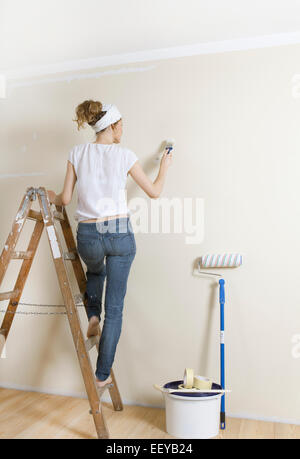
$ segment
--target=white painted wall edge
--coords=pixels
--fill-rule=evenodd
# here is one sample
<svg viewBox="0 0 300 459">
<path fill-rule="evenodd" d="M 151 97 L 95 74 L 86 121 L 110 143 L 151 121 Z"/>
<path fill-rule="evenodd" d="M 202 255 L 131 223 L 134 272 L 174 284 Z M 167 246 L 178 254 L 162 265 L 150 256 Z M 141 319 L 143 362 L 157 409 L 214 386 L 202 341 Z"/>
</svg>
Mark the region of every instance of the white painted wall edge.
<svg viewBox="0 0 300 459">
<path fill-rule="evenodd" d="M 17 178 L 26 177 L 39 176 L 43 176 L 48 175 L 45 173 L 34 172 L 30 173 L 22 173 L 16 174 L 18 173 L 12 174 L 0 174 L 0 180 L 2 179 Z"/>
<path fill-rule="evenodd" d="M 7 79 L 12 80 L 29 78 L 59 73 L 117 65 L 158 60 L 163 60 L 181 57 L 205 54 L 211 54 L 262 48 L 295 44 L 300 44 L 300 31 L 295 32 L 275 34 L 253 37 L 235 39 L 195 44 L 175 47 L 147 50 L 136 52 L 126 53 L 72 61 L 46 65 L 27 67 L 16 69 L 1 70 L 0 72 L 5 75 Z"/>
<path fill-rule="evenodd" d="M 6 98 L 6 79 L 5 75 L 0 74 L 0 99 L 2 99 Z"/>
<path fill-rule="evenodd" d="M 18 80 L 10 80 L 8 87 L 9 90 L 13 88 L 22 87 L 27 87 L 44 84 L 48 84 L 60 82 L 64 81 L 69 83 L 75 80 L 98 78 L 109 75 L 114 75 L 119 74 L 130 73 L 145 72 L 153 69 L 157 67 L 156 65 L 147 65 L 149 66 L 135 67 L 124 67 L 117 69 L 98 72 L 82 73 L 74 73 L 60 76 L 56 76 L 40 79 Z"/>
<path fill-rule="evenodd" d="M 2 383 L 0 386 L 0 388 L 7 389 L 48 394 L 53 395 L 69 397 L 87 399 L 86 393 L 76 393 L 64 392 L 34 388 L 27 386 L 18 385 Z M 263 417 L 258 415 L 246 413 L 233 413 L 229 412 L 225 415 L 230 418 L 244 419 L 267 422 L 281 423 L 283 424 L 300 425 L 300 419 L 272 417 Z M 134 406 L 139 406 L 153 408 L 164 408 L 164 404 L 158 405 L 153 405 L 137 403 L 129 400 L 123 400 L 123 405 Z M 109 396 L 104 396 L 101 400 L 106 403 L 112 402 Z"/>
</svg>

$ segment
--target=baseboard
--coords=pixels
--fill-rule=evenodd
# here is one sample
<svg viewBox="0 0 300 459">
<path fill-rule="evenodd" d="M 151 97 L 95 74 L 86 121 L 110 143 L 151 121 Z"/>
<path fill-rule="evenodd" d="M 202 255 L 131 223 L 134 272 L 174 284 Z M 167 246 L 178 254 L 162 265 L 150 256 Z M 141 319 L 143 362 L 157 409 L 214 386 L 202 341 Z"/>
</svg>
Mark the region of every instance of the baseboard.
<svg viewBox="0 0 300 459">
<path fill-rule="evenodd" d="M 75 393 L 62 391 L 58 391 L 49 389 L 34 388 L 30 386 L 17 385 L 15 384 L 1 383 L 0 388 L 16 390 L 29 392 L 33 392 L 53 395 L 69 397 L 87 399 L 86 393 Z M 285 424 L 300 425 L 300 420 L 292 418 L 266 417 L 258 415 L 246 413 L 241 413 L 229 412 L 225 415 L 230 418 L 245 419 L 267 422 L 280 423 Z M 137 401 L 123 399 L 123 404 L 130 406 L 138 406 L 152 408 L 156 408 L 160 409 L 164 408 L 164 404 L 155 405 L 151 404 L 146 404 L 135 402 Z M 111 402 L 110 395 L 102 396 L 102 401 L 106 403 Z"/>
</svg>

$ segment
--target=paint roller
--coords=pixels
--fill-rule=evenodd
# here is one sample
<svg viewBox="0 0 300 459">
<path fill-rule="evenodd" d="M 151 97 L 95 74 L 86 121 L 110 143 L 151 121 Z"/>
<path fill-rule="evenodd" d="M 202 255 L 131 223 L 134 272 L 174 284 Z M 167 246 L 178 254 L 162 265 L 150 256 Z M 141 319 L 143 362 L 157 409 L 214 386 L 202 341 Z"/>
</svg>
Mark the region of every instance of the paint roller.
<svg viewBox="0 0 300 459">
<path fill-rule="evenodd" d="M 223 254 L 210 254 L 200 257 L 198 264 L 199 268 L 205 268 L 203 269 L 214 268 L 232 268 L 240 266 L 242 263 L 242 255 L 238 253 L 225 253 Z M 207 274 L 209 273 L 204 273 Z"/>
<path fill-rule="evenodd" d="M 224 310 L 225 308 L 225 281 L 220 274 L 210 273 L 202 271 L 202 269 L 227 268 L 236 268 L 242 265 L 242 255 L 238 253 L 225 253 L 223 254 L 208 254 L 200 257 L 198 261 L 198 272 L 204 275 L 212 276 L 213 275 L 220 277 L 219 282 L 219 292 L 220 314 L 220 362 L 221 384 L 222 390 L 225 390 L 225 318 Z M 223 431 L 226 427 L 225 400 L 225 394 L 223 394 L 221 401 L 220 426 Z"/>
<path fill-rule="evenodd" d="M 169 154 L 174 148 L 175 142 L 176 141 L 172 138 L 165 140 L 165 145 L 164 150 L 165 150 L 169 151 L 166 153 Z M 160 154 L 156 157 L 155 162 L 156 162 L 160 161 L 162 157 L 163 154 Z"/>
</svg>

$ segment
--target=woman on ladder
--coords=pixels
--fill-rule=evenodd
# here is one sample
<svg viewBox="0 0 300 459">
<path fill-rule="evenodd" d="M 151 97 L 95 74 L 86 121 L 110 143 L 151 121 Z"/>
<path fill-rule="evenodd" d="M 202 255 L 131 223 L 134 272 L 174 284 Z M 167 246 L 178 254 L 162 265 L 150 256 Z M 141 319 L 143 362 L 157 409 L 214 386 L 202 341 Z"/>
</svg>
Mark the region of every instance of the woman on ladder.
<svg viewBox="0 0 300 459">
<path fill-rule="evenodd" d="M 87 267 L 87 284 L 85 293 L 89 323 L 87 337 L 97 335 L 102 311 L 102 296 L 104 281 L 106 277 L 105 310 L 105 318 L 100 341 L 96 372 L 96 382 L 102 393 L 112 382 L 110 374 L 121 331 L 124 301 L 130 269 L 136 253 L 136 245 L 126 200 L 126 181 L 128 173 L 150 198 L 158 198 L 162 192 L 168 168 L 172 161 L 172 153 L 164 152 L 157 177 L 153 183 L 145 174 L 134 152 L 120 145 L 123 128 L 122 117 L 116 106 L 87 99 L 76 108 L 78 131 L 86 123 L 96 132 L 96 142 L 75 145 L 69 154 L 63 191 L 58 195 L 53 191 L 48 191 L 49 201 L 59 206 L 65 206 L 70 203 L 76 181 L 77 185 L 78 200 L 75 219 L 78 223 L 77 230 L 77 240 L 78 252 Z"/>
</svg>

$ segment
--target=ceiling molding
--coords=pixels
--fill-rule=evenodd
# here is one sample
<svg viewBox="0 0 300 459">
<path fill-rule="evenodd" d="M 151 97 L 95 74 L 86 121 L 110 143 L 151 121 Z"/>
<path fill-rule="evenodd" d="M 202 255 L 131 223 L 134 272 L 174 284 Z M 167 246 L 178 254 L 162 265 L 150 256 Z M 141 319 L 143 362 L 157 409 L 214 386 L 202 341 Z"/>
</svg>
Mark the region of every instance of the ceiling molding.
<svg viewBox="0 0 300 459">
<path fill-rule="evenodd" d="M 300 44 L 300 31 L 297 32 L 276 34 L 228 40 L 165 48 L 126 53 L 87 59 L 78 60 L 46 65 L 20 68 L 21 69 L 2 71 L 1 73 L 5 75 L 8 80 L 22 80 L 34 77 L 40 77 L 53 74 L 57 74 L 120 65 L 171 59 L 182 57 L 238 51 L 256 49 L 295 44 Z"/>
</svg>

